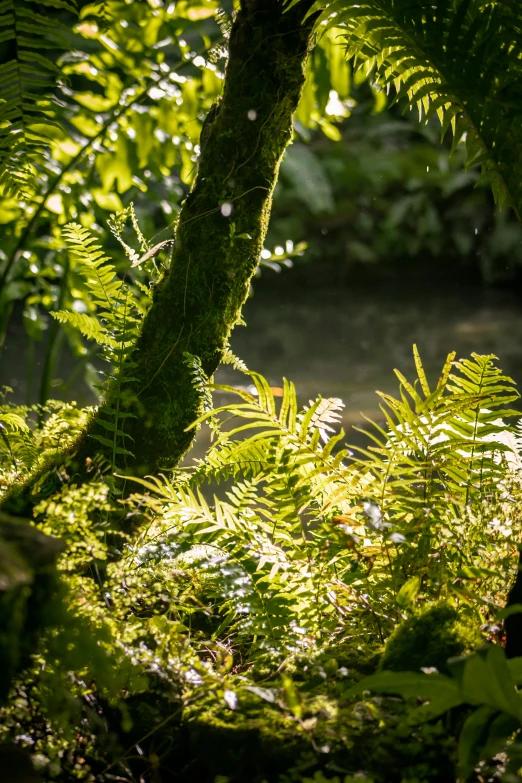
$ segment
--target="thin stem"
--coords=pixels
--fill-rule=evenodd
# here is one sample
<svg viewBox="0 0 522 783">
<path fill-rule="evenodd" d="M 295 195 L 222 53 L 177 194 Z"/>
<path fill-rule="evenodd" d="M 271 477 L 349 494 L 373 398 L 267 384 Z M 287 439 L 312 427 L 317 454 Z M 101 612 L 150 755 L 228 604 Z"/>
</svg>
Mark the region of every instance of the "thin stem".
<svg viewBox="0 0 522 783">
<path fill-rule="evenodd" d="M 119 357 L 117 375 L 116 408 L 114 420 L 114 427 L 112 453 L 112 469 L 114 473 L 116 469 L 116 458 L 117 438 L 119 422 L 120 405 L 121 397 L 121 392 L 123 381 L 123 371 L 126 352 L 125 346 L 127 339 L 126 333 L 127 329 L 128 290 L 129 289 L 125 289 L 125 305 L 122 330 L 121 333 L 121 342 L 119 350 Z"/>
<path fill-rule="evenodd" d="M 23 231 L 13 251 L 7 260 L 0 278 L 0 294 L 3 289 L 12 266 L 21 251 L 25 247 L 27 240 L 42 212 L 48 199 L 57 188 L 66 173 L 72 169 L 75 165 L 86 153 L 96 141 L 103 137 L 111 125 L 121 117 L 135 104 L 140 102 L 146 97 L 150 86 L 156 83 L 151 77 L 146 85 L 138 95 L 134 96 L 129 103 L 121 107 L 117 107 L 102 126 L 97 134 L 91 138 L 86 143 L 54 179 L 43 196 L 41 201 Z M 192 64 L 192 60 L 182 59 L 172 66 L 172 70 L 179 70 L 188 64 Z M 205 47 L 198 55 L 203 55 L 208 51 Z"/>
<path fill-rule="evenodd" d="M 26 398 L 26 405 L 30 406 L 32 401 L 32 397 L 34 377 L 35 351 L 35 341 L 33 338 L 29 338 L 28 349 L 28 362 L 27 375 Z"/>
<path fill-rule="evenodd" d="M 48 343 L 44 361 L 44 365 L 40 384 L 39 401 L 40 406 L 44 406 L 48 399 L 53 374 L 57 365 L 63 343 L 64 334 L 60 324 L 57 320 L 53 319 L 49 331 Z M 63 309 L 67 290 L 67 283 L 69 268 L 69 255 L 67 254 L 61 279 L 58 299 L 56 304 L 55 311 Z M 40 409 L 38 421 L 40 427 L 43 422 L 44 414 L 42 409 Z"/>
<path fill-rule="evenodd" d="M 477 441 L 477 436 L 480 413 L 480 404 L 477 404 L 475 415 L 473 431 L 471 451 L 468 472 L 468 477 L 466 489 L 465 505 L 468 506 L 470 494 L 470 489 L 472 485 L 473 471 L 473 462 L 475 454 L 475 449 Z M 486 368 L 486 366 L 483 366 L 479 385 L 478 384 L 479 394 L 482 394 L 483 385 Z"/>
</svg>

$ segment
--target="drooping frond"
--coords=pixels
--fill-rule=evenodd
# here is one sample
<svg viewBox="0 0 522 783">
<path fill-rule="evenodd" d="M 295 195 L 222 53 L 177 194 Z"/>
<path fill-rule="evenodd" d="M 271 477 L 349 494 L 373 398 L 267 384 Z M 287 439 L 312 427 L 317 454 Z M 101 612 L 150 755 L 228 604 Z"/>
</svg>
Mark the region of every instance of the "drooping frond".
<svg viewBox="0 0 522 783">
<path fill-rule="evenodd" d="M 57 117 L 58 104 L 53 95 L 57 82 L 60 78 L 60 70 L 56 63 L 57 53 L 68 48 L 62 18 L 76 17 L 76 0 L 46 0 L 36 3 L 31 0 L 0 0 L 0 42 L 6 55 L 0 67 L 0 185 L 7 193 L 23 195 L 34 174 L 31 163 L 39 156 L 49 139 L 49 129 L 59 124 Z"/>
<path fill-rule="evenodd" d="M 387 88 L 394 87 L 398 98 L 405 97 L 418 108 L 420 118 L 426 120 L 437 113 L 445 131 L 451 124 L 455 145 L 465 138 L 468 166 L 480 164 L 484 174 L 490 179 L 496 201 L 500 206 L 511 204 L 520 216 L 522 205 L 522 122 L 520 116 L 522 101 L 522 6 L 518 0 L 414 0 L 333 0 L 329 2 L 318 0 L 313 10 L 323 10 L 318 22 L 318 30 L 335 26 L 346 29 L 339 42 L 345 43 L 347 55 L 368 75 L 374 72 L 378 84 Z"/>
<path fill-rule="evenodd" d="M 93 297 L 94 304 L 104 311 L 111 311 L 113 302 L 118 298 L 122 285 L 121 280 L 116 276 L 114 267 L 110 261 L 89 231 L 78 224 L 72 223 L 64 227 L 64 236 L 71 250 L 77 258 L 81 270 Z"/>
</svg>

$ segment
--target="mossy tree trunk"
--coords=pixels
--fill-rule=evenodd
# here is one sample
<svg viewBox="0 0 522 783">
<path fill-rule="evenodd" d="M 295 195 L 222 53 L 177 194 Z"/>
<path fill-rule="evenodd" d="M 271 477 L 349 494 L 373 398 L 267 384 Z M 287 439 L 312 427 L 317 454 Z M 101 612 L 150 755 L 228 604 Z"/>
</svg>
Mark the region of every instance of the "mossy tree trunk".
<svg viewBox="0 0 522 783">
<path fill-rule="evenodd" d="M 126 429 L 133 438 L 131 447 L 135 457 L 127 459 L 128 472 L 135 475 L 156 472 L 176 465 L 189 447 L 194 434 L 185 430 L 200 414 L 202 402 L 185 355 L 197 356 L 206 375 L 212 375 L 220 363 L 234 325 L 238 322 L 264 242 L 281 158 L 292 137 L 292 120 L 305 80 L 305 67 L 313 33 L 313 18 L 303 19 L 313 2 L 304 0 L 285 14 L 283 0 L 242 0 L 230 32 L 229 53 L 222 96 L 206 118 L 201 136 L 201 151 L 197 177 L 180 213 L 171 268 L 157 288 L 133 356 L 135 381 L 127 390 L 125 400 L 120 401 L 136 418 L 125 418 Z M 99 444 L 89 436 L 98 425 L 95 416 L 74 450 L 73 473 L 85 474 L 85 461 Z M 30 483 L 7 499 L 6 507 L 14 513 L 27 513 L 31 488 Z"/>
<path fill-rule="evenodd" d="M 281 0 L 246 0 L 236 17 L 230 34 L 229 57 L 222 98 L 211 110 L 203 127 L 198 175 L 181 211 L 171 269 L 154 296 L 154 303 L 144 323 L 136 353 L 138 414 L 131 428 L 138 469 L 152 471 L 177 464 L 189 445 L 194 433 L 184 431 L 200 412 L 201 401 L 184 354 L 197 356 L 207 377 L 213 374 L 220 362 L 231 332 L 240 317 L 265 238 L 280 161 L 292 135 L 292 117 L 296 109 L 304 81 L 304 70 L 313 24 L 303 24 L 303 5 L 285 15 Z"/>
</svg>

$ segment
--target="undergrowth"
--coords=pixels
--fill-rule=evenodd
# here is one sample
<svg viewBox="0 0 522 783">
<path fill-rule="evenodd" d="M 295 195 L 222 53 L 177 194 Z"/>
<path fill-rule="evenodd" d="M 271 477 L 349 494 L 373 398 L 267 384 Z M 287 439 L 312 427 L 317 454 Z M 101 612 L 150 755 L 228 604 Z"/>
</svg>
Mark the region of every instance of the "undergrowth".
<svg viewBox="0 0 522 783">
<path fill-rule="evenodd" d="M 393 656 L 393 669 L 441 666 L 448 681 L 447 656 L 468 653 L 487 640 L 501 643 L 500 615 L 513 574 L 520 523 L 520 460 L 511 404 L 519 397 L 512 382 L 495 366 L 495 357 L 475 355 L 457 362 L 451 354 L 436 385 L 429 385 L 416 349 L 417 381 L 412 384 L 398 372 L 399 396 L 381 394 L 382 426 L 368 421 L 366 447 L 346 447 L 341 400 L 319 398 L 300 408 L 293 384 L 285 380 L 283 397 L 277 398 L 266 380 L 230 355 L 226 359 L 248 378 L 239 386 L 214 386 L 200 374 L 196 380 L 209 400 L 212 389 L 232 396 L 229 404 L 206 410 L 194 427 L 210 419 L 215 436 L 204 459 L 164 476 L 134 480 L 135 492 L 117 501 L 111 473 L 78 488 L 64 480 L 63 489 L 35 507 L 35 525 L 68 543 L 59 565 L 66 612 L 46 638 L 3 710 L 2 734 L 30 747 L 45 779 L 56 780 L 336 780 L 393 781 L 455 780 L 457 761 L 468 774 L 495 754 L 475 737 L 471 766 L 458 757 L 455 741 L 461 726 L 450 717 L 434 720 L 456 704 L 481 704 L 481 696 L 452 698 L 438 710 L 428 686 L 428 710 L 413 730 L 408 697 L 425 694 L 417 678 L 441 685 L 417 668 L 413 681 L 391 681 L 386 662 Z M 5 404 L 0 407 L 2 486 L 24 479 L 38 460 L 80 429 L 87 413 L 69 405 L 51 404 L 43 428 L 34 425 L 40 411 Z M 389 639 L 379 675 L 367 687 L 401 694 L 407 701 L 356 691 L 361 677 L 376 670 Z M 517 718 L 512 715 L 496 753 L 511 741 Z M 443 624 L 421 620 L 433 607 L 446 618 Z M 124 515 L 126 534 L 112 529 L 112 519 Z M 502 714 L 503 706 L 489 703 L 487 716 Z M 494 777 L 504 770 L 506 760 L 492 764 Z M 452 617 L 465 631 L 452 630 Z M 415 659 L 415 644 L 425 656 Z"/>
<path fill-rule="evenodd" d="M 450 354 L 435 385 L 429 382 L 415 346 L 416 380 L 412 383 L 398 372 L 398 397 L 380 393 L 381 423 L 365 422 L 365 446 L 346 446 L 341 400 L 319 397 L 300 407 L 294 384 L 284 379 L 282 396 L 228 350 L 223 360 L 244 376 L 237 386 L 216 385 L 204 374 L 199 357 L 186 355 L 204 411 L 192 427 L 212 426 L 212 441 L 204 458 L 163 476 L 135 478 L 118 474 L 118 460 L 132 449 L 119 405 L 132 374 L 131 349 L 150 291 L 117 272 L 85 230 L 72 224 L 65 232 L 95 301 L 92 314 L 57 312 L 56 318 L 102 346 L 109 371 L 100 392 L 99 420 L 104 429 L 89 481 L 77 487 L 56 458 L 81 432 L 92 411 L 53 401 L 44 408 L 9 405 L 7 389 L 0 405 L 0 488 L 3 493 L 39 469 L 41 476 L 33 522 L 43 533 L 60 537 L 67 547 L 58 564 L 59 584 L 41 644 L 2 708 L 0 737 L 28 748 L 45 781 L 223 781 L 427 783 L 467 780 L 515 782 L 522 759 L 517 737 L 522 720 L 520 659 L 505 661 L 501 620 L 520 542 L 521 460 L 515 384 L 496 367 L 496 357 L 476 355 L 458 361 Z M 112 219 L 113 233 L 120 239 L 125 220 L 132 220 L 142 253 L 155 263 L 130 208 Z M 212 391 L 231 396 L 226 405 L 213 407 Z M 117 388 L 110 408 L 104 401 L 105 390 Z M 141 262 L 138 253 L 125 245 L 131 263 Z"/>
</svg>

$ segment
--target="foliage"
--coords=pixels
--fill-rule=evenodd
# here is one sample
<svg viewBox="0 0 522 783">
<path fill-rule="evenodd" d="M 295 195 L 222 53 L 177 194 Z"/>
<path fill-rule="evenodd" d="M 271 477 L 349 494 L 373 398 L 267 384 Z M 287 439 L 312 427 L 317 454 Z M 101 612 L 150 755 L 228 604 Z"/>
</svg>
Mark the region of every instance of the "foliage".
<svg viewBox="0 0 522 783">
<path fill-rule="evenodd" d="M 82 376 L 95 395 L 97 346 L 87 345 L 80 331 L 65 328 L 48 314 L 59 310 L 77 313 L 87 331 L 94 302 L 73 254 L 67 250 L 63 226 L 73 221 L 93 233 L 113 260 L 117 275 L 127 274 L 128 260 L 106 229 L 107 216 L 133 204 L 150 249 L 168 238 L 196 173 L 202 120 L 221 91 L 232 4 L 207 1 L 82 4 L 76 22 L 72 3 L 39 4 L 40 23 L 30 21 L 31 36 L 16 31 L 13 20 L 33 11 L 33 4 L 25 0 L 3 16 L 9 48 L 13 35 L 21 35 L 17 61 L 3 48 L 5 74 L 26 68 L 25 56 L 46 59 L 39 72 L 38 101 L 31 90 L 6 89 L 13 111 L 26 119 L 23 132 L 11 124 L 4 127 L 6 174 L 23 177 L 24 199 L 16 199 L 6 186 L 0 198 L 0 219 L 5 237 L 0 254 L 0 345 L 5 341 L 11 315 L 21 317 L 28 339 L 29 359 L 38 389 L 29 382 L 26 402 L 44 404 L 52 392 L 70 400 L 71 389 Z M 462 174 L 461 144 L 447 174 L 447 151 L 437 152 L 431 135 L 427 148 L 404 138 L 404 131 L 418 135 L 418 124 L 402 123 L 405 130 L 390 129 L 388 112 L 380 114 L 375 126 L 359 119 L 369 102 L 380 113 L 386 104 L 385 94 L 363 68 L 353 69 L 343 56 L 347 22 L 319 26 L 321 34 L 309 61 L 307 83 L 295 121 L 297 142 L 288 152 L 276 201 L 276 218 L 269 247 L 261 255 L 261 267 L 281 268 L 303 253 L 302 238 L 313 241 L 311 258 L 318 257 L 317 238 L 321 239 L 321 253 L 336 259 L 331 274 L 337 274 L 339 256 L 345 252 L 350 263 L 423 255 L 462 258 L 474 266 L 479 258 L 483 277 L 488 281 L 509 276 L 520 261 L 520 231 L 507 217 L 494 217 L 482 190 L 475 194 L 476 170 Z M 76 362 L 69 377 L 56 378 L 59 359 L 68 343 Z M 297 201 L 307 207 L 313 219 L 288 217 L 288 207 Z M 134 267 L 131 277 L 148 285 L 150 268 Z M 37 347 L 45 345 L 44 367 L 39 378 L 34 358 Z M 28 123 L 35 111 L 45 111 L 46 123 Z M 406 150 L 396 150 L 395 132 L 407 143 Z M 387 140 L 379 155 L 375 148 L 384 133 Z M 344 137 L 339 122 L 344 120 L 346 145 L 335 144 Z M 439 230 L 441 221 L 453 225 L 451 232 Z M 398 199 L 395 190 L 405 182 L 406 192 Z M 322 229 L 329 231 L 331 240 L 325 247 Z M 133 235 L 125 230 L 125 242 L 133 244 Z M 315 146 L 329 142 L 324 153 Z M 346 237 L 340 224 L 349 226 Z"/>
<path fill-rule="evenodd" d="M 451 124 L 455 145 L 465 136 L 468 166 L 480 164 L 485 175 L 490 179 L 495 197 L 500 206 L 509 203 L 519 213 L 521 195 L 519 187 L 522 146 L 518 118 L 520 71 L 521 66 L 519 33 L 522 20 L 519 3 L 515 2 L 492 3 L 487 0 L 458 0 L 434 3 L 422 0 L 413 6 L 405 0 L 368 0 L 362 3 L 349 0 L 318 1 L 312 8 L 322 11 L 318 24 L 325 23 L 326 28 L 343 26 L 348 56 L 356 59 L 357 64 L 367 75 L 374 70 L 382 87 L 394 86 L 399 97 L 407 96 L 410 103 L 417 106 L 421 120 L 438 113 L 444 132 Z M 301 0 L 292 0 L 290 7 Z"/>
<path fill-rule="evenodd" d="M 484 640 L 473 621 L 463 622 L 454 606 L 446 603 L 437 603 L 430 606 L 419 614 L 411 617 L 399 625 L 388 639 L 379 664 L 379 669 L 396 671 L 428 669 L 433 667 L 442 673 L 447 673 L 447 659 L 469 653 L 481 646 Z"/>
<path fill-rule="evenodd" d="M 125 431 L 127 382 L 132 376 L 131 352 L 160 273 L 157 257 L 168 258 L 172 242 L 161 235 L 171 227 L 194 178 L 204 117 L 221 92 L 232 3 L 153 1 L 83 5 L 64 55 L 42 59 L 41 94 L 10 83 L 1 126 L 5 169 L 0 214 L 8 230 L 1 282 L 3 330 L 16 301 L 24 300 L 26 327 L 33 342 L 43 335 L 42 311 L 52 313 L 38 406 L 0 406 L 0 475 L 2 492 L 36 475 L 33 529 L 60 537 L 66 545 L 45 598 L 18 582 L 2 606 L 8 666 L 20 669 L 32 598 L 47 611 L 36 650 L 1 709 L 0 737 L 30 749 L 45 778 L 60 781 L 240 781 L 365 780 L 381 783 L 440 783 L 461 778 L 519 779 L 520 665 L 504 657 L 499 619 L 517 547 L 522 476 L 512 405 L 520 395 L 490 355 L 458 360 L 451 353 L 435 385 L 428 379 L 415 346 L 416 381 L 398 374 L 399 396 L 380 393 L 383 424 L 368 423 L 365 448 L 347 446 L 340 425 L 342 401 L 319 397 L 301 407 L 293 384 L 284 379 L 282 394 L 228 351 L 224 360 L 244 376 L 240 387 L 213 385 L 199 356 L 184 354 L 203 413 L 191 428 L 210 423 L 214 436 L 205 458 L 165 475 L 131 478 L 120 466 L 133 447 Z M 336 40 L 342 35 L 367 76 L 375 69 L 381 82 L 371 84 L 377 110 L 384 104 L 379 87 L 388 82 L 454 130 L 455 146 L 466 132 L 467 163 L 483 165 L 499 202 L 518 206 L 519 126 L 512 116 L 518 97 L 518 9 L 513 3 L 447 2 L 406 8 L 401 0 L 358 3 L 334 0 L 323 11 L 296 127 L 303 142 L 316 127 L 331 140 L 341 136 L 335 122 L 350 112 L 350 72 Z M 47 400 L 63 338 L 86 365 L 98 349 L 108 369 L 97 412 Z M 312 213 L 331 209 L 328 181 L 303 143 L 287 156 L 286 177 L 296 185 L 305 167 L 317 184 Z M 67 449 L 95 415 L 97 452 L 78 487 Z M 29 6 L 24 0 L 22 11 L 6 1 L 1 23 L 17 47 L 13 72 L 23 77 L 29 57 L 19 21 Z M 48 0 L 35 43 L 45 49 L 69 6 Z M 284 263 L 303 248 L 288 241 L 260 254 L 268 266 Z M 485 633 L 491 644 L 455 662 L 447 657 L 476 646 Z M 234 396 L 231 403 L 213 407 L 213 391 Z M 230 243 L 245 240 L 231 222 Z M 405 657 L 418 671 L 397 671 Z M 472 65 L 479 65 L 477 84 L 469 78 Z M 113 237 L 106 243 L 105 214 Z M 505 57 L 498 67 L 496 44 Z"/>
<path fill-rule="evenodd" d="M 52 139 L 31 157 L 35 188 L 18 202 L 5 193 L 0 205 L 0 219 L 5 225 L 1 278 L 2 343 L 14 302 L 24 301 L 24 325 L 32 341 L 40 342 L 48 331 L 47 350 L 38 398 L 43 405 L 49 396 L 50 386 L 65 339 L 69 342 L 79 367 L 63 385 L 73 382 L 77 373 L 86 371 L 88 381 L 93 383 L 93 351 L 86 348 L 78 332 L 49 323 L 48 311 L 63 310 L 87 313 L 92 309 L 91 294 L 77 268 L 75 255 L 66 252 L 62 226 L 72 221 L 94 232 L 102 242 L 107 239 L 105 225 L 108 214 L 123 210 L 134 198 L 140 215 L 146 214 L 145 229 L 151 237 L 174 222 L 180 199 L 187 191 L 179 176 L 190 186 L 194 172 L 201 119 L 220 90 L 222 75 L 222 34 L 218 23 L 222 18 L 215 3 L 204 3 L 194 22 L 186 4 L 162 6 L 146 3 L 104 3 L 105 17 L 100 17 L 98 4 L 84 5 L 66 56 L 57 59 L 58 76 L 64 85 L 56 110 L 59 128 L 52 129 Z M 126 263 L 124 253 L 116 259 L 116 270 Z M 148 278 L 139 267 L 134 274 L 144 282 Z M 55 16 L 50 10 L 50 23 L 54 24 Z"/>
<path fill-rule="evenodd" d="M 296 612 L 295 594 L 303 593 L 306 583 L 317 595 L 297 623 L 315 634 L 343 619 L 344 628 L 362 611 L 351 603 L 372 586 L 373 605 L 364 609 L 369 631 L 383 633 L 400 606 L 407 609 L 417 601 L 419 592 L 433 598 L 451 595 L 468 596 L 467 579 L 486 575 L 487 552 L 474 549 L 481 538 L 494 503 L 483 504 L 504 483 L 511 446 L 497 409 L 517 398 L 512 383 L 493 366 L 492 357 L 476 357 L 453 364 L 451 355 L 434 390 L 429 389 L 418 354 L 419 391 L 400 375 L 401 399 L 381 395 L 388 430 L 372 425 L 369 447 L 358 458 L 348 449 L 339 447 L 345 433 L 330 435 L 332 424 L 339 420 L 340 401 L 318 399 L 298 413 L 294 386 L 286 382 L 280 409 L 266 381 L 252 372 L 255 394 L 220 386 L 219 390 L 238 394 L 242 402 L 225 405 L 201 418 L 222 414 L 238 417 L 241 423 L 219 435 L 193 477 L 178 490 L 178 507 L 173 497 L 173 485 L 160 479 L 146 485 L 159 491 L 189 521 L 202 531 L 200 543 L 230 541 L 235 557 L 253 546 L 258 565 L 251 578 L 264 582 L 267 575 L 276 576 Z M 206 477 L 214 480 L 233 476 L 234 487 L 225 500 L 215 498 L 213 512 L 192 482 Z M 290 536 L 296 543 L 290 562 L 282 553 Z M 234 518 L 237 513 L 244 517 L 246 531 L 238 530 Z M 330 588 L 321 600 L 325 578 Z M 256 633 L 266 635 L 267 627 L 256 629 Z M 282 608 L 269 614 L 284 616 Z M 248 438 L 236 438 L 252 431 Z"/>
<path fill-rule="evenodd" d="M 293 385 L 285 380 L 283 398 L 276 398 L 265 379 L 230 354 L 227 359 L 252 382 L 247 387 L 211 387 L 199 373 L 197 381 L 239 400 L 204 413 L 202 420 L 213 419 L 216 434 L 205 459 L 165 477 L 135 479 L 137 490 L 126 502 L 116 501 L 109 476 L 80 487 L 67 486 L 35 509 L 38 527 L 67 541 L 59 566 L 67 603 L 66 637 L 50 633 L 4 712 L 4 735 L 33 737 L 38 763 L 58 780 L 107 780 L 119 772 L 153 780 L 160 762 L 165 771 L 189 764 L 190 774 L 209 782 L 219 775 L 275 780 L 334 779 L 338 767 L 353 776 L 361 768 L 377 783 L 390 783 L 389 765 L 402 769 L 402 780 L 449 781 L 455 757 L 453 733 L 436 717 L 456 704 L 486 705 L 493 718 L 506 707 L 479 692 L 477 696 L 462 695 L 460 682 L 442 674 L 378 672 L 356 686 L 362 675 L 375 671 L 385 641 L 382 669 L 398 645 L 413 667 L 416 644 L 426 648 L 426 622 L 444 613 L 444 631 L 437 636 L 437 658 L 419 665 L 443 665 L 449 656 L 479 644 L 481 623 L 495 624 L 514 557 L 513 532 L 519 524 L 519 465 L 513 428 L 504 421 L 516 396 L 512 382 L 495 367 L 492 356 L 448 361 L 436 386 L 429 385 L 417 353 L 417 383 L 399 376 L 399 398 L 381 395 L 387 429 L 373 426 L 362 457 L 343 445 L 344 433 L 335 431 L 343 403 L 319 397 L 300 409 Z M 466 760 L 470 770 L 502 747 L 514 725 L 509 722 L 494 747 L 463 730 L 460 744 L 473 743 Z M 362 688 L 430 699 L 424 707 L 360 694 Z M 28 429 L 12 430 L 39 439 L 28 409 L 12 411 Z M 63 639 L 82 640 L 84 632 L 96 639 L 95 648 L 74 640 L 72 659 L 61 654 Z M 8 448 L 2 458 L 6 478 L 14 475 Z M 83 740 L 81 757 L 68 738 L 79 732 Z M 101 742 L 98 720 L 102 717 L 112 728 Z M 474 688 L 485 688 L 492 676 L 478 673 Z M 420 713 L 428 722 L 411 729 Z M 63 426 L 57 410 L 54 426 Z M 38 667 L 45 660 L 45 678 Z"/>
<path fill-rule="evenodd" d="M 65 403 L 57 401 L 49 401 L 46 406 L 12 406 L 3 401 L 0 407 L 0 491 L 4 493 L 11 484 L 19 482 L 40 464 L 44 464 L 75 439 L 82 429 L 90 413 L 88 409 L 79 409 L 75 403 Z M 35 422 L 47 418 L 43 427 L 35 427 Z"/>
<path fill-rule="evenodd" d="M 97 381 L 93 361 L 98 348 L 86 345 L 81 332 L 53 323 L 49 314 L 59 310 L 89 315 L 93 307 L 92 295 L 77 265 L 77 256 L 67 250 L 64 226 L 73 222 L 90 231 L 113 259 L 117 275 L 127 268 L 128 259 L 106 229 L 107 217 L 133 205 L 150 248 L 170 238 L 182 203 L 194 180 L 200 148 L 199 138 L 205 116 L 221 92 L 226 60 L 227 39 L 233 4 L 225 0 L 222 7 L 212 0 L 175 3 L 150 2 L 82 4 L 77 21 L 57 3 L 47 3 L 34 44 L 47 52 L 49 29 L 56 38 L 63 22 L 65 53 L 51 49 L 54 61 L 50 82 L 40 84 L 39 102 L 44 104 L 48 122 L 37 131 L 45 136 L 35 145 L 24 146 L 25 169 L 18 164 L 14 127 L 7 127 L 4 169 L 24 174 L 24 199 L 17 198 L 7 189 L 0 190 L 0 222 L 4 240 L 0 254 L 0 346 L 4 343 L 12 313 L 19 318 L 16 303 L 23 303 L 23 323 L 33 355 L 35 345 L 45 344 L 44 366 L 37 391 L 29 388 L 28 401 L 46 402 L 54 385 L 68 399 L 70 386 L 84 375 L 91 390 Z M 311 89 L 322 107 L 332 83 L 345 95 L 349 84 L 349 69 L 332 35 L 319 45 L 315 58 L 321 67 Z M 304 252 L 302 244 L 285 241 L 282 247 L 264 249 L 260 266 L 279 269 Z M 331 135 L 336 133 L 334 120 L 309 101 L 300 121 L 321 126 Z M 69 378 L 55 379 L 59 358 L 68 342 L 77 363 Z M 135 266 L 131 276 L 147 286 L 154 278 L 153 267 Z M 35 97 L 24 93 L 20 110 L 29 118 Z M 126 230 L 122 238 L 129 244 L 135 241 L 132 231 Z M 28 3 L 24 0 L 16 9 L 20 14 Z"/>
<path fill-rule="evenodd" d="M 340 143 L 332 143 L 317 131 L 311 132 L 309 140 L 297 139 L 282 164 L 269 231 L 269 244 L 283 246 L 287 236 L 302 237 L 309 245 L 303 261 L 298 261 L 294 276 L 311 286 L 316 284 L 318 270 L 327 284 L 351 284 L 360 277 L 371 285 L 385 279 L 408 279 L 410 287 L 457 278 L 473 283 L 497 284 L 517 277 L 522 263 L 522 229 L 512 210 L 495 211 L 489 185 L 481 180 L 478 166 L 463 171 L 465 159 L 464 144 L 459 144 L 452 154 L 448 135 L 441 146 L 438 120 L 434 118 L 420 126 L 416 114 L 408 111 L 404 100 L 375 112 L 375 99 L 365 81 L 362 85 L 353 84 L 348 102 L 350 115 L 337 126 L 343 137 Z"/>
<path fill-rule="evenodd" d="M 46 0 L 39 4 L 28 0 L 21 3 L 5 0 L 0 7 L 0 38 L 4 51 L 11 43 L 16 55 L 0 65 L 0 87 L 4 96 L 0 105 L 0 161 L 2 168 L 0 187 L 4 187 L 7 197 L 16 195 L 25 198 L 35 186 L 35 173 L 31 162 L 42 154 L 42 150 L 52 137 L 49 131 L 59 126 L 57 119 L 58 102 L 54 94 L 57 80 L 62 76 L 53 59 L 53 53 L 69 48 L 68 28 L 59 17 L 57 10 L 70 19 L 74 19 L 76 15 L 76 5 L 74 0 Z"/>
<path fill-rule="evenodd" d="M 78 270 L 85 279 L 96 315 L 88 315 L 83 312 L 58 310 L 52 314 L 59 321 L 72 327 L 88 338 L 94 340 L 103 347 L 103 356 L 113 371 L 109 376 L 109 383 L 115 384 L 117 401 L 114 408 L 107 402 L 100 406 L 97 420 L 108 435 L 95 434 L 91 435 L 110 450 L 112 468 L 116 467 L 116 456 L 132 453 L 121 442 L 127 437 L 122 428 L 124 420 L 129 414 L 120 410 L 120 403 L 125 393 L 125 384 L 132 371 L 130 352 L 137 338 L 141 321 L 150 301 L 149 290 L 143 285 L 135 291 L 116 275 L 114 268 L 88 231 L 77 224 L 71 224 L 65 227 L 65 237 L 78 260 Z M 127 217 L 131 217 L 137 228 L 132 207 L 113 218 L 112 231 L 119 239 Z M 139 260 L 138 254 L 123 243 L 132 261 Z M 138 230 L 142 254 L 149 249 L 145 240 Z"/>
<path fill-rule="evenodd" d="M 467 780 L 480 759 L 492 757 L 504 748 L 519 727 L 522 716 L 522 702 L 515 686 L 520 684 L 520 659 L 506 660 L 502 650 L 494 645 L 490 645 L 466 658 L 456 659 L 451 663 L 452 677 L 437 673 L 425 674 L 382 672 L 367 678 L 353 688 L 352 693 L 366 688 L 389 693 L 398 693 L 406 697 L 417 696 L 427 700 L 419 707 L 410 713 L 409 720 L 413 723 L 433 718 L 442 713 L 466 703 L 477 708 L 466 720 L 461 729 L 459 747 L 459 766 L 462 779 Z M 514 756 L 515 766 L 514 771 L 518 768 L 519 757 L 515 748 Z"/>
</svg>

